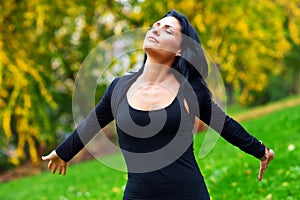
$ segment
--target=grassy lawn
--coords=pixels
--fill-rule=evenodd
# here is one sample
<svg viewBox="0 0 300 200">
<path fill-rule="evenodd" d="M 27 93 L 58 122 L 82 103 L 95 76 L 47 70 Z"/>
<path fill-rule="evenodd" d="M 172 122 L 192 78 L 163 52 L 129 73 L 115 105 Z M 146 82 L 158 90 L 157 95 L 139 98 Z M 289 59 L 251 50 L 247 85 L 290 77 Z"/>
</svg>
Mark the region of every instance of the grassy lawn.
<svg viewBox="0 0 300 200">
<path fill-rule="evenodd" d="M 300 152 L 300 142 L 299 138 L 300 130 L 300 106 L 289 108 L 255 119 L 249 121 L 243 122 L 244 127 L 251 133 L 263 141 L 275 150 L 276 155 L 274 160 L 266 172 L 262 181 L 258 183 L 257 178 L 259 167 L 259 161 L 237 149 L 220 138 L 211 152 L 205 157 L 197 160 L 204 176 L 211 195 L 214 200 L 226 199 L 253 200 L 258 200 L 262 199 L 267 200 L 281 200 L 300 199 L 300 160 L 299 156 Z M 49 171 L 35 176 L 20 179 L 6 183 L 0 184 L 0 199 L 7 200 L 13 199 L 18 200 L 26 199 L 31 200 L 56 199 L 60 200 L 69 199 L 87 199 L 110 200 L 121 199 L 123 190 L 126 182 L 126 174 L 108 167 L 95 160 L 70 166 L 66 176 L 52 175 Z M 198 134 L 195 138 L 195 155 L 197 155 L 206 134 Z"/>
<path fill-rule="evenodd" d="M 275 159 L 265 173 L 264 178 L 260 183 L 256 178 L 258 174 L 259 166 L 259 162 L 250 156 L 233 147 L 220 138 L 217 144 L 210 154 L 203 159 L 199 160 L 199 164 L 205 177 L 210 192 L 213 199 L 236 199 L 251 200 L 255 199 L 278 200 L 300 199 L 300 160 L 299 156 L 300 150 L 300 142 L 299 138 L 300 130 L 300 106 L 298 106 L 278 111 L 262 117 L 242 123 L 247 130 L 258 138 L 262 140 L 269 146 L 273 148 L 275 152 Z M 195 141 L 201 146 L 201 135 Z"/>
</svg>

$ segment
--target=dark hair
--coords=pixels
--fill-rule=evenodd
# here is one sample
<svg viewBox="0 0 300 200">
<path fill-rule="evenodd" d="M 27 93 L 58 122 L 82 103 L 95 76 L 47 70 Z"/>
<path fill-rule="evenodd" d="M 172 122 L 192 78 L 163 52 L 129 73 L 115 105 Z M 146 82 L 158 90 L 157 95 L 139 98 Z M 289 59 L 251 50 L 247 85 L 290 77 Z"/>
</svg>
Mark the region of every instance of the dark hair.
<svg viewBox="0 0 300 200">
<path fill-rule="evenodd" d="M 195 78 L 200 78 L 202 79 L 207 77 L 208 71 L 208 65 L 206 60 L 204 54 L 197 31 L 193 27 L 190 23 L 186 16 L 173 9 L 172 9 L 162 18 L 170 16 L 174 17 L 180 22 L 181 28 L 182 39 L 181 44 L 181 56 L 177 56 L 175 61 L 173 64 L 172 68 L 176 70 L 185 77 L 186 80 L 191 80 Z M 145 64 L 147 57 L 145 53 L 144 62 Z"/>
<path fill-rule="evenodd" d="M 197 32 L 190 23 L 187 17 L 173 9 L 167 13 L 164 17 L 172 16 L 176 18 L 180 22 L 181 26 L 182 39 L 181 46 L 182 50 L 181 52 L 181 56 L 177 58 L 173 66 L 173 68 L 179 72 L 188 80 L 192 79 L 197 77 L 206 78 L 208 71 L 208 67 L 201 44 L 200 39 Z"/>
</svg>

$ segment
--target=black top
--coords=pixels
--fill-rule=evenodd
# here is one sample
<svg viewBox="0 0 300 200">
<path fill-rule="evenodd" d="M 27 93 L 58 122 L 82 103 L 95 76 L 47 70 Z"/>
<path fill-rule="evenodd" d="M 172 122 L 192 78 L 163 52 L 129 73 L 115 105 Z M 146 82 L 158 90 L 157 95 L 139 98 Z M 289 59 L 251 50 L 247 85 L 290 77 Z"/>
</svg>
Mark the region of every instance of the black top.
<svg viewBox="0 0 300 200">
<path fill-rule="evenodd" d="M 144 111 L 136 109 L 130 106 L 127 99 L 126 94 L 129 88 L 139 75 L 137 74 L 132 74 L 115 79 L 108 88 L 98 105 L 92 110 L 88 116 L 74 131 L 66 140 L 57 147 L 56 152 L 63 160 L 67 162 L 75 156 L 83 147 L 99 130 L 110 122 L 115 119 L 118 136 L 119 144 L 126 162 L 128 171 L 128 180 L 124 195 L 124 199 L 179 199 L 186 200 L 209 199 L 208 193 L 201 174 L 194 157 L 193 148 L 193 136 L 192 131 L 195 116 L 199 117 L 202 121 L 209 125 L 222 135 L 221 136 L 231 143 L 247 153 L 259 158 L 263 157 L 265 149 L 257 139 L 246 132 L 239 123 L 229 117 L 212 101 L 210 93 L 206 86 L 203 84 L 201 79 L 195 79 L 189 82 L 181 81 L 180 88 L 176 97 L 170 105 L 165 108 L 151 111 Z M 187 112 L 183 102 L 187 100 L 190 112 Z"/>
<path fill-rule="evenodd" d="M 178 94 L 171 104 L 165 108 L 149 111 L 144 111 L 136 109 L 130 106 L 126 97 L 121 100 L 116 119 L 118 137 L 120 146 L 124 155 L 128 170 L 128 180 L 124 195 L 124 200 L 131 199 L 148 199 L 163 200 L 170 199 L 199 200 L 210 199 L 201 174 L 195 159 L 193 151 L 193 136 L 192 132 L 193 126 L 193 120 L 184 107 L 182 94 L 180 90 Z"/>
</svg>

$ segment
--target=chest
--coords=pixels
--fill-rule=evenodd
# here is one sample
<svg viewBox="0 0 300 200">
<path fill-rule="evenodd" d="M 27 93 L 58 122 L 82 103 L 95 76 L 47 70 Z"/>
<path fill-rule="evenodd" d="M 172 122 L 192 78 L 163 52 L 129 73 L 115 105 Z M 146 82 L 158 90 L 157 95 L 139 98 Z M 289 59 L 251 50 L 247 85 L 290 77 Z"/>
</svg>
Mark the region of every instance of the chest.
<svg viewBox="0 0 300 200">
<path fill-rule="evenodd" d="M 148 111 L 151 110 L 155 110 L 164 108 L 170 105 L 174 100 L 175 99 L 179 89 L 179 85 L 169 86 L 171 85 L 155 84 L 143 84 L 145 85 L 139 84 L 141 85 L 134 85 L 128 90 L 127 95 L 128 102 L 132 107 L 140 110 L 144 110 Z"/>
</svg>

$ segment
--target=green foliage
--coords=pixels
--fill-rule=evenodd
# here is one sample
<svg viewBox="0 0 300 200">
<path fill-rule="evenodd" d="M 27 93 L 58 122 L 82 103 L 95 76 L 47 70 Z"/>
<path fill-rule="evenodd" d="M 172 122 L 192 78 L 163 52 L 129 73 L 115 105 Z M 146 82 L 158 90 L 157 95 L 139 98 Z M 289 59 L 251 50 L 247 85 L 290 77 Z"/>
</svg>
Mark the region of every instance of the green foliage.
<svg viewBox="0 0 300 200">
<path fill-rule="evenodd" d="M 11 162 L 10 164 L 8 161 L 8 157 L 6 153 L 0 149 L 0 172 L 7 170 L 11 168 L 12 168 Z"/>
<path fill-rule="evenodd" d="M 266 104 L 269 102 L 273 102 L 286 98 L 287 95 L 291 95 L 291 91 L 289 87 L 292 84 L 284 80 L 291 80 L 291 78 L 287 78 L 291 75 L 287 74 L 283 74 L 281 77 L 271 74 L 269 77 L 269 86 L 262 91 L 263 92 L 258 92 L 254 93 L 256 97 L 255 101 L 248 105 L 250 106 L 254 106 Z"/>
<path fill-rule="evenodd" d="M 201 38 L 202 44 L 206 50 L 220 68 L 224 80 L 227 85 L 232 85 L 235 90 L 240 91 L 239 102 L 244 105 L 255 104 L 261 102 L 261 93 L 269 93 L 268 87 L 272 87 L 274 76 L 281 78 L 282 73 L 291 69 L 285 67 L 283 60 L 287 52 L 291 51 L 297 54 L 295 50 L 291 49 L 291 44 L 299 44 L 300 26 L 300 1 L 296 0 L 287 2 L 282 0 L 270 1 L 243 1 L 221 0 L 211 1 L 207 0 L 201 1 L 191 1 L 145 1 L 140 4 L 134 4 L 133 13 L 132 11 L 127 20 L 136 24 L 149 26 L 155 21 L 159 19 L 169 10 L 174 8 L 183 13 L 188 17 L 199 33 Z M 290 88 L 299 83 L 299 79 L 295 81 L 286 87 Z M 300 66 L 298 60 L 292 67 Z M 134 13 L 134 10 L 140 10 L 145 12 Z M 288 94 L 291 89 L 289 89 L 284 96 Z"/>
<path fill-rule="evenodd" d="M 297 52 L 300 42 L 300 4 L 299 0 L 287 1 L 282 0 L 268 1 L 255 1 L 211 0 L 196 1 L 192 0 L 184 1 L 142 1 L 138 0 L 122 1 L 101 0 L 97 1 L 60 1 L 56 0 L 52 1 L 37 0 L 25 1 L 10 0 L 12 1 L 1 1 L 0 7 L 0 136 L 2 148 L 14 147 L 14 151 L 10 158 L 10 162 L 20 165 L 20 160 L 28 159 L 23 149 L 28 145 L 30 158 L 33 162 L 38 163 L 40 150 L 54 147 L 58 142 L 61 133 L 69 132 L 73 129 L 72 108 L 72 92 L 76 74 L 85 58 L 99 43 L 110 37 L 135 28 L 149 27 L 173 7 L 187 16 L 200 34 L 202 45 L 220 68 L 223 78 L 227 85 L 232 85 L 235 91 L 240 91 L 239 100 L 244 105 L 261 103 L 278 98 L 276 91 L 273 86 L 278 86 L 281 80 L 290 84 L 281 86 L 280 97 L 289 94 L 291 88 L 299 83 L 299 78 L 286 76 L 282 79 L 282 74 L 299 74 L 299 61 Z M 101 96 L 107 83 L 102 81 L 97 89 L 96 102 Z M 121 75 L 124 71 L 120 70 L 116 74 L 113 66 L 105 76 L 112 75 Z M 133 65 L 137 62 L 136 55 L 130 55 Z M 117 62 L 113 65 L 118 65 L 127 69 L 132 66 L 123 66 Z"/>
<path fill-rule="evenodd" d="M 114 34 L 123 30 L 124 23 L 118 17 L 121 8 L 118 3 L 111 4 L 111 1 L 55 1 L 44 1 L 34 0 L 32 1 L 1 1 L 0 6 L 0 122 L 0 135 L 4 148 L 11 145 L 15 150 L 10 156 L 10 162 L 16 165 L 20 164 L 20 161 L 28 159 L 24 151 L 27 145 L 29 149 L 30 160 L 37 164 L 39 160 L 39 150 L 46 146 L 52 147 L 58 143 L 58 134 L 70 130 L 73 125 L 71 104 L 72 100 L 72 92 L 75 75 L 84 59 L 94 46 L 100 41 Z"/>
</svg>

